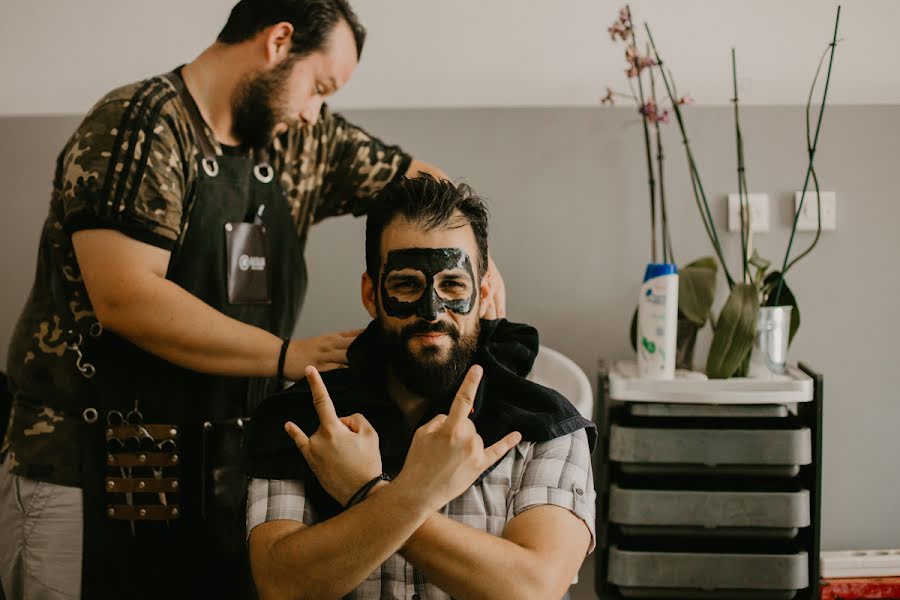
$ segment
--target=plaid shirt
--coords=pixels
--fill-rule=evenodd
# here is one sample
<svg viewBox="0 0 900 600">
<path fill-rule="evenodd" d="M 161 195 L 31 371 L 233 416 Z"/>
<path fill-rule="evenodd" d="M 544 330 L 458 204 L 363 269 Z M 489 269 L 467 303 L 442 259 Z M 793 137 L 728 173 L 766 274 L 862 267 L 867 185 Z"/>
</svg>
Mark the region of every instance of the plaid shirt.
<svg viewBox="0 0 900 600">
<path fill-rule="evenodd" d="M 594 549 L 595 519 L 595 497 L 589 447 L 584 429 L 571 434 L 543 443 L 520 442 L 479 485 L 474 485 L 442 509 L 444 515 L 469 526 L 500 537 L 511 519 L 530 508 L 542 505 L 554 505 L 568 509 L 583 521 L 591 533 L 589 552 Z M 252 479 L 249 489 L 247 520 L 247 531 L 264 522 L 283 519 L 301 521 L 306 525 L 314 525 L 318 520 L 315 510 L 306 499 L 303 481 Z M 427 580 L 423 574 L 399 554 L 394 554 L 345 598 L 352 600 L 388 599 L 407 600 L 449 600 L 450 596 Z"/>
</svg>

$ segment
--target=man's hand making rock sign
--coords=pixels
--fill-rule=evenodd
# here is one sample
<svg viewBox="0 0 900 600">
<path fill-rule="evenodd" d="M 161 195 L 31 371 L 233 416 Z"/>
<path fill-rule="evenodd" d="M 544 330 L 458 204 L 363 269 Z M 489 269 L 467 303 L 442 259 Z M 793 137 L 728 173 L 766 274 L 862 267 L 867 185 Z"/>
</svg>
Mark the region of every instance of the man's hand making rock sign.
<svg viewBox="0 0 900 600">
<path fill-rule="evenodd" d="M 382 467 L 378 436 L 375 430 L 364 416 L 358 413 L 345 417 L 338 418 L 333 403 L 318 371 L 309 365 L 305 372 L 312 392 L 314 405 L 320 421 L 319 429 L 309 438 L 296 424 L 289 422 L 285 424 L 285 429 L 292 438 L 326 492 L 344 506 L 361 487 L 382 472 Z"/>
<path fill-rule="evenodd" d="M 469 417 L 483 371 L 477 364 L 469 370 L 453 401 L 448 415 L 438 415 L 416 431 L 402 470 L 391 485 L 403 486 L 413 490 L 429 511 L 436 511 L 465 491 L 480 474 L 500 459 L 522 439 L 518 432 L 512 432 L 488 448 L 484 448 L 483 441 Z M 339 418 L 318 372 L 309 366 L 306 371 L 320 422 L 319 428 L 310 438 L 294 424 L 289 422 L 285 427 L 325 490 L 343 505 L 366 483 L 380 474 L 382 469 L 377 434 L 365 417 L 359 414 Z"/>
<path fill-rule="evenodd" d="M 408 480 L 428 500 L 430 510 L 436 511 L 465 491 L 481 473 L 505 456 L 521 439 L 521 433 L 512 432 L 488 448 L 484 448 L 483 441 L 469 417 L 483 372 L 482 367 L 476 365 L 470 368 L 454 399 L 448 415 L 438 415 L 416 431 L 403 468 L 397 479 L 397 484 Z"/>
</svg>

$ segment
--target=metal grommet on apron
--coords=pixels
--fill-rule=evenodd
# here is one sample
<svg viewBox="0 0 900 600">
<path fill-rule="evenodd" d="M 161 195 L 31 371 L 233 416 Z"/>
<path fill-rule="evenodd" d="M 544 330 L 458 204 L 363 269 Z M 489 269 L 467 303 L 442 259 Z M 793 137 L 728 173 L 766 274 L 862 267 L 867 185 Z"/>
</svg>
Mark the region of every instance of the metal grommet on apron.
<svg viewBox="0 0 900 600">
<path fill-rule="evenodd" d="M 215 158 L 211 158 L 203 157 L 201 161 L 202 168 L 209 177 L 216 177 L 219 172 L 219 167 L 218 163 Z"/>
<path fill-rule="evenodd" d="M 253 167 L 253 172 L 256 179 L 262 183 L 270 183 L 274 177 L 274 170 L 269 163 L 261 163 L 263 164 L 258 164 Z"/>
</svg>

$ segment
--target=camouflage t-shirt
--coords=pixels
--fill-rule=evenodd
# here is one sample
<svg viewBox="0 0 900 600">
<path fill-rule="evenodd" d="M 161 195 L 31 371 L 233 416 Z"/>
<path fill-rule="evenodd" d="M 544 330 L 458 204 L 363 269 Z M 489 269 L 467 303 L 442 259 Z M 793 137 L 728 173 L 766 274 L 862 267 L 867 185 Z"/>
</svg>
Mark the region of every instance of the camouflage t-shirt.
<svg viewBox="0 0 900 600">
<path fill-rule="evenodd" d="M 11 339 L 7 367 L 14 404 L 2 450 L 9 450 L 16 474 L 67 485 L 79 485 L 78 431 L 83 409 L 89 405 L 86 381 L 77 367 L 77 352 L 67 347 L 65 331 L 92 322 L 94 316 L 74 254 L 71 237 L 78 230 L 104 228 L 117 230 L 140 241 L 169 250 L 176 248 L 186 230 L 185 200 L 198 176 L 199 149 L 189 124 L 188 112 L 168 79 L 156 77 L 111 91 L 94 106 L 58 156 L 49 211 L 41 236 L 35 282 Z M 269 150 L 269 159 L 286 194 L 297 235 L 303 235 L 311 224 L 328 217 L 347 213 L 364 214 L 368 199 L 396 175 L 406 172 L 411 160 L 399 147 L 387 145 L 324 107 L 315 126 L 296 126 L 275 138 Z M 222 154 L 222 147 L 214 142 L 215 152 Z"/>
</svg>

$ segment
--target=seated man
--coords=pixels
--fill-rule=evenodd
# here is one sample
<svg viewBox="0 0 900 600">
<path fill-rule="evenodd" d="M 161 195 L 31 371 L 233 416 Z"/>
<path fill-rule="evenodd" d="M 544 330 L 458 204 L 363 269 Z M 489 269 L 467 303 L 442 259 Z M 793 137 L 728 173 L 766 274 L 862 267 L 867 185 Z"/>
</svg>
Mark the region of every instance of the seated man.
<svg viewBox="0 0 900 600">
<path fill-rule="evenodd" d="M 306 380 L 264 401 L 248 427 L 243 465 L 250 476 L 247 525 L 252 573 L 261 598 L 445 599 L 454 598 L 550 599 L 562 597 L 594 543 L 595 498 L 590 459 L 597 429 L 556 392 L 526 380 L 539 346 L 535 329 L 503 320 L 481 320 L 489 297 L 486 208 L 469 188 L 424 176 L 394 180 L 369 206 L 366 237 L 366 272 L 362 278 L 362 302 L 374 320 L 348 351 L 349 368 L 322 374 L 308 366 Z"/>
</svg>

